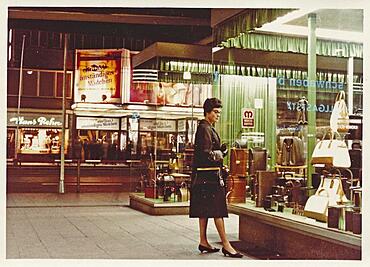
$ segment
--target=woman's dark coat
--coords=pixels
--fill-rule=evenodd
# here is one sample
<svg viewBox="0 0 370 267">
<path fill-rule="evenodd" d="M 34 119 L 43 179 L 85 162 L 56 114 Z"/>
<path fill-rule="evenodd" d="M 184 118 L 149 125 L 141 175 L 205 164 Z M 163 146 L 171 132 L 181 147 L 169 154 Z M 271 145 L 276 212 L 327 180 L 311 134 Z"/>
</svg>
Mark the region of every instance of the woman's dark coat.
<svg viewBox="0 0 370 267">
<path fill-rule="evenodd" d="M 197 168 L 214 167 L 222 167 L 222 161 L 215 161 L 212 157 L 212 151 L 220 151 L 220 139 L 216 131 L 210 123 L 205 120 L 201 120 L 198 125 L 197 131 L 195 137 L 195 144 L 193 166 L 192 185 L 190 197 L 190 209 L 189 216 L 192 218 L 213 218 L 228 217 L 225 193 L 225 187 L 220 185 L 220 176 L 218 171 L 197 171 Z"/>
</svg>

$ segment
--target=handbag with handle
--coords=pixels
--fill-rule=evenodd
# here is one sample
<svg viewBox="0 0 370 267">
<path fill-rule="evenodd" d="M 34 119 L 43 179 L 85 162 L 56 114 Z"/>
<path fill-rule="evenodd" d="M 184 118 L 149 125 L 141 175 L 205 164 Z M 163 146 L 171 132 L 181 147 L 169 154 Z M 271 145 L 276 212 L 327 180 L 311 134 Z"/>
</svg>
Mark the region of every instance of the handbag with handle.
<svg viewBox="0 0 370 267">
<path fill-rule="evenodd" d="M 337 95 L 336 97 L 334 106 L 331 114 L 330 121 L 330 128 L 335 132 L 343 133 L 347 133 L 349 129 L 349 115 L 346 103 L 345 102 L 345 93 L 344 91 L 340 91 Z"/>
<path fill-rule="evenodd" d="M 335 206 L 340 204 L 344 204 L 349 202 L 345 195 L 342 184 L 340 171 L 336 169 L 337 174 L 330 174 L 326 176 L 322 177 L 322 179 L 319 187 L 315 194 L 310 197 L 307 201 L 304 210 L 304 215 L 307 217 L 313 218 L 320 221 L 327 221 L 328 215 L 328 206 Z"/>
<path fill-rule="evenodd" d="M 329 192 L 324 188 L 319 189 L 321 190 L 317 190 L 316 194 L 309 197 L 306 203 L 304 210 L 304 216 L 311 218 L 313 218 L 320 221 L 327 221 L 327 215 L 329 203 Z"/>
<path fill-rule="evenodd" d="M 323 164 L 333 166 L 335 167 L 348 168 L 351 166 L 351 162 L 348 148 L 346 144 L 343 140 L 333 139 L 333 134 L 330 139 L 324 140 L 325 134 L 323 139 L 317 143 L 312 154 L 311 160 L 311 164 Z"/>
</svg>

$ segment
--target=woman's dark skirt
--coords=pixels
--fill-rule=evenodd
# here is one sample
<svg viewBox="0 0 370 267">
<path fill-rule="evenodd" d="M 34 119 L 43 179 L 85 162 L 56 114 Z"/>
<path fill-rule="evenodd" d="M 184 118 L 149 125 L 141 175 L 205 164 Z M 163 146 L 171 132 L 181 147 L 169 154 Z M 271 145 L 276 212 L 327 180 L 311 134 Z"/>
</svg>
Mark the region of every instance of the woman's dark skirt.
<svg viewBox="0 0 370 267">
<path fill-rule="evenodd" d="M 225 186 L 221 186 L 219 180 L 219 176 L 217 172 L 199 172 L 192 176 L 192 184 L 190 196 L 190 203 L 189 218 L 215 218 L 228 217 L 228 213 L 227 209 L 226 198 Z"/>
</svg>

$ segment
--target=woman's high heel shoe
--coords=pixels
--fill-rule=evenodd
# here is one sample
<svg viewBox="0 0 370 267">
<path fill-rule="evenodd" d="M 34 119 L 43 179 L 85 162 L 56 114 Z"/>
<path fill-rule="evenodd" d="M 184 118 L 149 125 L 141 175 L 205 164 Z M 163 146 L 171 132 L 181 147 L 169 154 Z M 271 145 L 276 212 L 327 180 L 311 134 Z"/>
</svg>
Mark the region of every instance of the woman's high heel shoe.
<svg viewBox="0 0 370 267">
<path fill-rule="evenodd" d="M 200 244 L 199 243 L 198 249 L 203 253 L 205 251 L 208 253 L 212 253 L 217 252 L 221 249 L 216 248 L 212 248 L 206 247 Z"/>
<path fill-rule="evenodd" d="M 243 255 L 237 252 L 234 254 L 233 254 L 228 251 L 223 247 L 222 250 L 222 254 L 223 252 L 224 256 L 228 256 L 232 258 L 242 258 L 243 256 Z"/>
</svg>

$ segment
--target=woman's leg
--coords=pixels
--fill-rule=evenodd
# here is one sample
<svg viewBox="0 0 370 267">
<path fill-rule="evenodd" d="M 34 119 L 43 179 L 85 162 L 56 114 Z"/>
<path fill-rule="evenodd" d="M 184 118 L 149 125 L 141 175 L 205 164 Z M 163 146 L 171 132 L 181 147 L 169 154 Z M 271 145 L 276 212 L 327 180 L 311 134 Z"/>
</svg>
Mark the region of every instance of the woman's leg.
<svg viewBox="0 0 370 267">
<path fill-rule="evenodd" d="M 221 240 L 224 248 L 231 253 L 234 254 L 236 253 L 235 249 L 232 247 L 228 239 L 227 239 L 224 222 L 223 218 L 214 218 L 215 225 L 219 234 Z"/>
<path fill-rule="evenodd" d="M 208 244 L 207 235 L 207 230 L 208 218 L 199 218 L 199 228 L 200 240 L 200 244 L 207 247 L 211 247 L 209 243 Z"/>
</svg>

